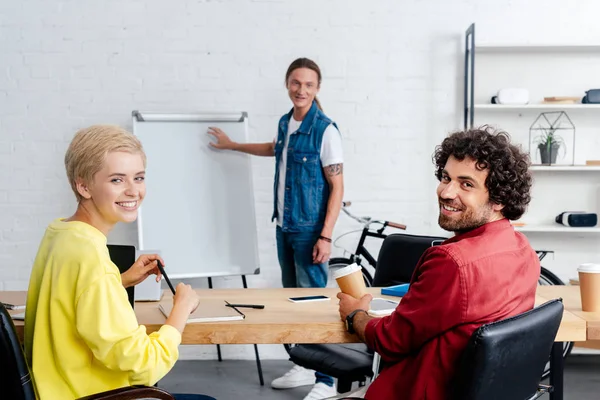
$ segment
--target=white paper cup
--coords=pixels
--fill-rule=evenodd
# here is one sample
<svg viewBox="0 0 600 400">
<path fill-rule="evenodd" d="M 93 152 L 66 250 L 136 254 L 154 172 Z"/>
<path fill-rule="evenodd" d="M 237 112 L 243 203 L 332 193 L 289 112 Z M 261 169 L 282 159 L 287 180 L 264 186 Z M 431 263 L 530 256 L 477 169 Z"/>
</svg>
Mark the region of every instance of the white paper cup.
<svg viewBox="0 0 600 400">
<path fill-rule="evenodd" d="M 362 274 L 361 268 L 355 263 L 345 267 L 341 268 L 334 272 L 333 276 L 342 292 L 351 296 L 357 299 L 359 299 L 366 294 L 366 286 Z"/>
</svg>

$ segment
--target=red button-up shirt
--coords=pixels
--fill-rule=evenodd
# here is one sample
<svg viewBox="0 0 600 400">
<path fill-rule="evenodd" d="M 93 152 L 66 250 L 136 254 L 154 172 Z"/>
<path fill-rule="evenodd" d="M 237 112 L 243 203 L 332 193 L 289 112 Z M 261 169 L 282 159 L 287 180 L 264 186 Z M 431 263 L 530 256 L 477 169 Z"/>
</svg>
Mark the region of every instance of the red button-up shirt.
<svg viewBox="0 0 600 400">
<path fill-rule="evenodd" d="M 380 354 L 385 367 L 366 393 L 366 399 L 440 400 L 449 398 L 452 380 L 456 372 L 460 358 L 473 332 L 483 324 L 501 320 L 529 310 L 533 307 L 540 270 L 539 259 L 524 235 L 514 231 L 508 220 L 502 219 L 485 225 L 447 240 L 441 245 L 429 248 L 422 256 L 414 272 L 409 290 L 393 314 L 387 317 L 373 319 L 367 324 L 365 335 L 368 346 Z"/>
</svg>

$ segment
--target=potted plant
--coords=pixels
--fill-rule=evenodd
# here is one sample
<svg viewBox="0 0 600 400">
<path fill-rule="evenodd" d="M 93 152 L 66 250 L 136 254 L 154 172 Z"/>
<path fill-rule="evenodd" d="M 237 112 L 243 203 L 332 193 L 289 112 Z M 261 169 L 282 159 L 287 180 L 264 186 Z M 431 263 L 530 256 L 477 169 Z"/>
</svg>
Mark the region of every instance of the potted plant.
<svg viewBox="0 0 600 400">
<path fill-rule="evenodd" d="M 541 165 L 551 165 L 559 163 L 564 165 L 573 164 L 574 160 L 574 152 L 572 159 L 568 159 L 566 150 L 569 145 L 574 149 L 575 131 L 575 127 L 567 114 L 563 111 L 555 111 L 540 113 L 530 127 L 529 134 L 530 155 L 536 159 L 541 160 Z"/>
<path fill-rule="evenodd" d="M 558 152 L 564 144 L 562 137 L 557 134 L 558 127 L 551 126 L 551 127 L 541 129 L 542 133 L 538 136 L 537 141 L 539 153 L 540 153 L 541 163 L 549 165 L 556 163 Z"/>
</svg>

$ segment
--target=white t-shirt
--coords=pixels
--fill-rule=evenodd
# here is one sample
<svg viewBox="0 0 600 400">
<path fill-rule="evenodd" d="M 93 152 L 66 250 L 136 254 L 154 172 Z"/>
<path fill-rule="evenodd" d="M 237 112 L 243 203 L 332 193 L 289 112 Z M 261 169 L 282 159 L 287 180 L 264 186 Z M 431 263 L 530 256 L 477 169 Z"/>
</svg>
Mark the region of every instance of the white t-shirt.
<svg viewBox="0 0 600 400">
<path fill-rule="evenodd" d="M 341 135 L 334 125 L 330 124 L 326 129 L 323 135 L 322 144 L 320 152 L 320 160 L 323 167 L 330 165 L 343 163 L 343 151 Z M 300 128 L 302 121 L 297 121 L 291 116 L 288 126 L 288 131 L 286 135 L 279 166 L 279 176 L 277 188 L 277 208 L 278 212 L 277 225 L 282 226 L 284 210 L 285 185 L 287 158 L 287 152 L 290 134 L 294 133 Z"/>
</svg>

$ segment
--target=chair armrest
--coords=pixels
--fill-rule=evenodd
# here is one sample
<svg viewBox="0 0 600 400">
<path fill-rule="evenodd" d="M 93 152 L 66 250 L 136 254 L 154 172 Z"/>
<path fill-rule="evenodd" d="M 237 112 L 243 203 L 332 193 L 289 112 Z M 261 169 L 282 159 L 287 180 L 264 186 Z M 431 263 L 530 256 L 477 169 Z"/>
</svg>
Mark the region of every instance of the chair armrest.
<svg viewBox="0 0 600 400">
<path fill-rule="evenodd" d="M 174 400 L 174 396 L 163 390 L 155 387 L 139 386 L 131 386 L 112 390 L 83 397 L 77 400 L 124 400 L 145 399 Z"/>
</svg>

